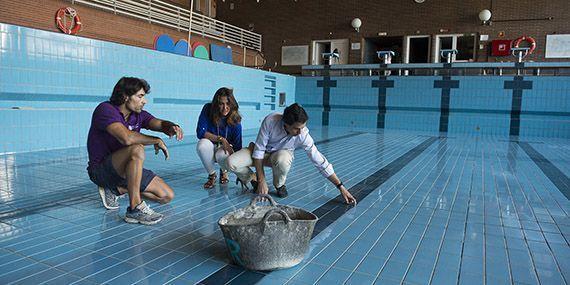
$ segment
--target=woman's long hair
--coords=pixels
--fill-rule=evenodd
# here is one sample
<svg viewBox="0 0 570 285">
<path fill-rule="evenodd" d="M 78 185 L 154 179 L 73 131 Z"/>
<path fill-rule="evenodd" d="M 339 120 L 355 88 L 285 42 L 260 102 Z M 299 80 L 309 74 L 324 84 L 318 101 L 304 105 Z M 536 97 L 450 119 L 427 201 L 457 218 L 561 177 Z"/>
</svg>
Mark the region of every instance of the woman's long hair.
<svg viewBox="0 0 570 285">
<path fill-rule="evenodd" d="M 219 110 L 219 105 L 222 97 L 226 97 L 228 99 L 228 103 L 230 107 L 230 110 L 226 118 L 227 124 L 234 126 L 241 123 L 241 116 L 239 113 L 239 106 L 233 94 L 232 89 L 222 87 L 216 91 L 211 103 L 210 115 L 210 119 L 214 124 L 219 125 L 222 117 Z"/>
</svg>

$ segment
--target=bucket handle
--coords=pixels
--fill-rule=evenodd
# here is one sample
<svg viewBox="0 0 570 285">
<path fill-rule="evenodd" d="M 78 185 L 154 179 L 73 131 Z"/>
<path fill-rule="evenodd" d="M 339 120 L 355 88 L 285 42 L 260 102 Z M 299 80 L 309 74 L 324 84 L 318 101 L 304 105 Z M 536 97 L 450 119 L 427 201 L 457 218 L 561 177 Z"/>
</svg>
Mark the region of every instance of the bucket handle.
<svg viewBox="0 0 570 285">
<path fill-rule="evenodd" d="M 270 195 L 266 194 L 260 194 L 251 199 L 250 206 L 253 207 L 257 204 L 255 203 L 262 201 L 263 197 L 264 198 L 270 201 L 271 206 L 276 207 L 277 205 L 277 204 L 273 198 Z"/>
<path fill-rule="evenodd" d="M 284 219 L 285 224 L 289 224 L 292 221 L 286 212 L 281 209 L 276 208 L 268 211 L 264 216 L 262 220 L 262 234 L 265 230 L 266 224 L 269 218 L 275 214 L 280 214 Z"/>
</svg>

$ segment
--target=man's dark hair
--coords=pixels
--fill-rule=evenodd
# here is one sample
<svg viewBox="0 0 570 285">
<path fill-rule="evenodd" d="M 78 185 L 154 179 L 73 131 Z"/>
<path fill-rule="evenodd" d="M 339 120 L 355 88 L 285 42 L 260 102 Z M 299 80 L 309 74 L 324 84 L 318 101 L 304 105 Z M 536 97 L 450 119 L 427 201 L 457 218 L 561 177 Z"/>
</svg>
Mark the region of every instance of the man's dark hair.
<svg viewBox="0 0 570 285">
<path fill-rule="evenodd" d="M 124 103 L 129 96 L 136 94 L 139 90 L 143 89 L 146 94 L 150 93 L 150 85 L 143 79 L 132 77 L 122 77 L 116 84 L 113 90 L 113 92 L 109 100 L 113 105 L 120 105 Z"/>
<path fill-rule="evenodd" d="M 308 120 L 308 116 L 307 114 L 301 105 L 297 103 L 295 103 L 285 108 L 283 115 L 283 119 L 284 123 L 290 126 L 296 123 L 300 123 L 302 124 L 307 122 Z"/>
</svg>

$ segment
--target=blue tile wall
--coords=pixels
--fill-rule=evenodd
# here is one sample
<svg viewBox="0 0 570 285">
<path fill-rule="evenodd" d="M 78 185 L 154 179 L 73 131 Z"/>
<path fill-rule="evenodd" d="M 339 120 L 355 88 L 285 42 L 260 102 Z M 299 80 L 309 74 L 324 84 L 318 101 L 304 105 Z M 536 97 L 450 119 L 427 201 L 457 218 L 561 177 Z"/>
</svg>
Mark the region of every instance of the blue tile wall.
<svg viewBox="0 0 570 285">
<path fill-rule="evenodd" d="M 331 80 L 337 80 L 337 88 L 331 88 L 330 95 L 330 103 L 332 112 L 329 117 L 329 125 L 336 126 L 365 127 L 367 128 L 376 127 L 377 93 L 376 89 L 364 88 L 371 85 L 372 79 L 367 77 L 354 78 L 340 77 L 331 77 Z"/>
<path fill-rule="evenodd" d="M 512 91 L 503 89 L 505 80 L 512 80 L 512 77 L 483 77 L 471 76 L 469 77 L 454 77 L 460 80 L 460 88 L 451 90 L 450 109 L 453 110 L 450 114 L 449 127 L 449 133 L 478 133 L 508 136 L 509 134 Z"/>
<path fill-rule="evenodd" d="M 394 88 L 387 90 L 387 96 L 386 103 L 388 107 L 405 107 L 439 109 L 440 105 L 440 98 L 441 90 L 433 88 L 433 81 L 440 78 L 435 77 L 421 76 L 415 77 L 389 77 L 389 79 L 394 80 Z"/>
<path fill-rule="evenodd" d="M 316 78 L 302 77 L 296 77 L 296 87 L 295 94 L 297 101 L 303 105 L 309 117 L 308 125 L 316 125 L 320 126 L 322 119 L 322 88 L 318 88 L 316 84 Z M 322 76 L 317 79 L 322 81 Z M 299 98 L 304 98 L 300 101 Z"/>
<path fill-rule="evenodd" d="M 146 49 L 0 23 L 0 120 L 4 126 L 0 130 L 0 153 L 60 148 L 85 145 L 92 112 L 96 105 L 109 97 L 113 87 L 121 76 L 134 76 L 146 79 L 151 84 L 151 91 L 146 109 L 155 116 L 177 122 L 184 128 L 188 139 L 195 140 L 194 132 L 198 115 L 204 102 L 210 100 L 217 89 L 223 86 L 232 87 L 240 104 L 244 129 L 257 128 L 262 118 L 271 111 L 269 106 L 264 105 L 264 75 L 270 75 L 276 77 L 276 93 L 285 92 L 287 105 L 295 101 L 295 77 L 188 57 Z M 276 111 L 283 110 L 277 106 Z"/>
<path fill-rule="evenodd" d="M 512 101 L 512 90 L 504 88 L 506 81 L 513 81 L 513 76 L 456 76 L 451 79 L 459 81 L 459 88 L 450 91 L 448 134 L 488 134 L 508 137 L 510 132 Z M 523 80 L 532 82 L 533 86 L 532 90 L 524 90 L 520 118 L 520 137 L 545 137 L 570 138 L 570 78 L 566 76 L 548 77 L 527 76 Z M 442 90 L 434 87 L 434 81 L 442 79 L 438 76 L 389 76 L 388 79 L 394 81 L 394 87 L 386 90 L 386 107 L 385 128 L 422 131 L 430 133 L 438 133 L 441 114 L 440 109 Z M 330 89 L 330 103 L 329 124 L 333 126 L 354 127 L 374 127 L 377 121 L 378 89 L 371 87 L 371 82 L 378 77 L 330 77 L 337 82 L 337 86 Z M 323 77 L 297 77 L 296 99 L 307 106 L 309 115 L 317 118 L 309 121 L 309 124 L 320 124 L 323 111 L 322 96 L 322 88 L 317 87 L 317 81 Z"/>
<path fill-rule="evenodd" d="M 331 93 L 330 100 L 331 108 L 336 109 L 343 109 L 343 106 L 358 106 L 367 107 L 373 110 L 376 109 L 378 100 L 377 97 L 377 90 L 370 88 L 373 78 L 367 77 L 358 77 L 354 78 L 350 77 L 331 77 L 331 80 L 336 80 L 337 82 L 336 88 L 331 88 L 330 95 Z M 317 92 L 322 91 L 321 87 Z"/>
</svg>

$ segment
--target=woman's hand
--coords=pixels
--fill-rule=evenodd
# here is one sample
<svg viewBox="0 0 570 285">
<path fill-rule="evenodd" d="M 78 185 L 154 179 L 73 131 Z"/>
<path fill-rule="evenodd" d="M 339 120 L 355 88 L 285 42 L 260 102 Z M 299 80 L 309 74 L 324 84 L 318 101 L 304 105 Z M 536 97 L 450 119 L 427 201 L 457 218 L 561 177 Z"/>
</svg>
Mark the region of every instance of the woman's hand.
<svg viewBox="0 0 570 285">
<path fill-rule="evenodd" d="M 222 147 L 224 150 L 224 152 L 230 155 L 234 153 L 233 147 L 226 139 L 222 137 L 220 142 L 222 143 Z"/>
</svg>

